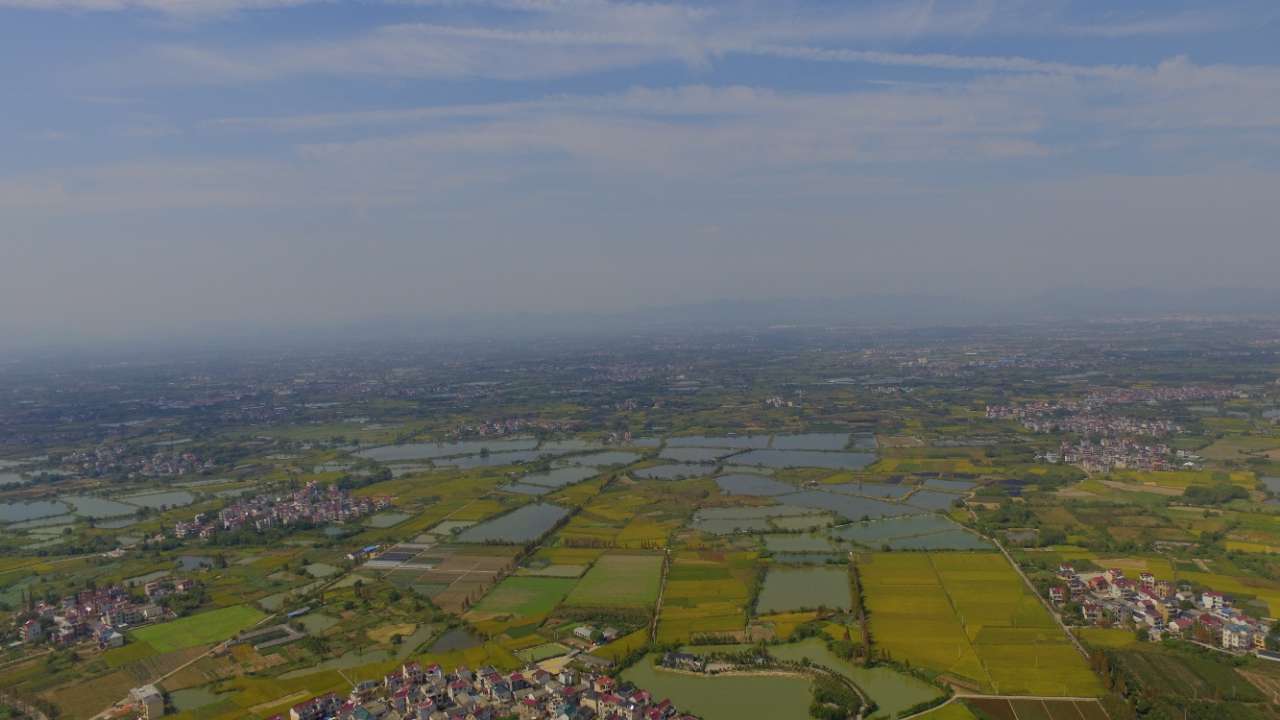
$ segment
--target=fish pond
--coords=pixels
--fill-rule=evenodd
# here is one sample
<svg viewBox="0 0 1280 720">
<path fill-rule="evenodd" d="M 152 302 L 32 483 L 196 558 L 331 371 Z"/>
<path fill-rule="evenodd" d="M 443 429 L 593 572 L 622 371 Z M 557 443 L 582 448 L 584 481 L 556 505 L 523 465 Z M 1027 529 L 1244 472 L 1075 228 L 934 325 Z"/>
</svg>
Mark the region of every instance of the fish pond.
<svg viewBox="0 0 1280 720">
<path fill-rule="evenodd" d="M 832 537 L 853 542 L 866 547 L 877 549 L 887 546 L 892 549 L 919 549 L 942 550 L 991 549 L 992 545 L 966 530 L 945 516 L 934 514 L 923 514 L 856 523 L 832 529 L 830 533 Z"/>
<path fill-rule="evenodd" d="M 705 720 L 807 720 L 812 696 L 810 680 L 801 675 L 748 674 L 738 675 L 698 675 L 667 671 L 654 666 L 655 655 L 648 655 L 621 673 L 621 678 L 649 692 L 656 698 L 668 698 L 679 710 L 695 714 Z"/>
<path fill-rule="evenodd" d="M 773 566 L 768 570 L 755 607 L 758 614 L 782 613 L 822 607 L 833 609 L 848 610 L 851 606 L 851 583 L 847 570 L 842 567 L 817 567 L 795 568 Z"/>
<path fill-rule="evenodd" d="M 782 450 L 803 450 L 836 451 L 845 449 L 849 441 L 849 435 L 845 433 L 806 433 L 791 435 L 778 435 L 773 438 L 771 448 Z"/>
<path fill-rule="evenodd" d="M 795 492 L 795 486 L 772 479 L 768 477 L 750 474 L 730 474 L 716 477 L 716 483 L 725 494 L 732 495 L 773 496 Z"/>
<path fill-rule="evenodd" d="M 0 504 L 0 522 L 19 522 L 64 515 L 71 509 L 61 501 L 33 501 L 31 502 L 9 502 Z"/>
<path fill-rule="evenodd" d="M 73 514 L 81 517 L 98 519 L 132 514 L 138 512 L 138 507 L 99 497 L 70 495 L 60 497 L 59 500 L 73 506 Z"/>
<path fill-rule="evenodd" d="M 687 463 L 714 463 L 736 451 L 727 449 L 692 447 L 667 447 L 660 452 L 659 458 L 676 462 Z"/>
<path fill-rule="evenodd" d="M 456 536 L 458 542 L 471 543 L 502 543 L 519 544 L 536 540 L 546 534 L 552 527 L 570 513 L 568 509 L 549 503 L 539 503 L 521 507 L 511 512 L 465 529 Z"/>
<path fill-rule="evenodd" d="M 630 473 L 637 477 L 646 479 L 673 480 L 700 477 L 711 473 L 714 469 L 709 466 L 684 464 L 672 464 L 668 465 L 661 465 L 634 470 Z"/>
<path fill-rule="evenodd" d="M 195 497 L 192 493 L 182 490 L 169 491 L 142 493 L 120 497 L 119 500 L 131 505 L 147 507 L 155 509 L 179 507 L 191 504 L 195 501 Z"/>
<path fill-rule="evenodd" d="M 808 490 L 790 494 L 777 496 L 777 501 L 792 506 L 831 511 L 850 520 L 859 520 L 866 518 L 887 517 L 919 513 L 919 509 L 879 500 L 814 490 Z"/>
<path fill-rule="evenodd" d="M 769 447 L 771 437 L 767 435 L 748 436 L 728 436 L 724 437 L 694 436 L 674 437 L 666 440 L 666 447 L 670 448 L 679 447 L 701 447 L 747 449 L 761 449 Z"/>
<path fill-rule="evenodd" d="M 931 478 L 922 483 L 925 488 L 942 492 L 961 493 L 966 493 L 976 487 L 976 483 L 967 481 L 941 479 Z"/>
<path fill-rule="evenodd" d="M 569 457 L 564 459 L 563 462 L 576 465 L 582 465 L 596 467 L 603 467 L 628 465 L 639 460 L 641 456 L 635 453 L 620 451 L 605 451 L 589 454 Z"/>
<path fill-rule="evenodd" d="M 931 510 L 943 510 L 951 507 L 960 500 L 959 496 L 949 493 L 930 490 L 919 490 L 904 501 L 913 506 Z"/>
<path fill-rule="evenodd" d="M 538 447 L 538 449 L 547 453 L 565 453 L 596 449 L 602 447 L 601 443 L 597 441 L 578 438 L 572 438 L 568 439 L 543 441 Z"/>
<path fill-rule="evenodd" d="M 519 450 L 506 452 L 495 452 L 457 457 L 440 459 L 435 460 L 433 464 L 461 469 L 471 469 L 481 467 L 497 467 L 533 461 L 542 456 L 541 452 L 529 450 Z"/>
<path fill-rule="evenodd" d="M 359 451 L 355 455 L 382 462 L 389 462 L 441 458 L 460 455 L 477 454 L 486 450 L 491 453 L 521 450 L 534 450 L 537 446 L 537 439 L 506 439 L 504 440 L 462 441 L 443 443 L 415 443 L 377 447 Z"/>
<path fill-rule="evenodd" d="M 822 489 L 826 491 L 877 498 L 901 499 L 912 491 L 914 487 L 910 485 L 883 483 L 855 482 L 857 483 L 847 483 L 824 485 Z"/>
<path fill-rule="evenodd" d="M 770 654 L 778 659 L 796 662 L 808 659 L 810 663 L 820 666 L 849 678 L 877 704 L 877 710 L 870 717 L 874 719 L 895 717 L 914 706 L 941 696 L 943 691 L 919 679 L 886 666 L 864 667 L 844 661 L 829 650 L 824 643 L 816 638 L 810 638 L 800 642 L 773 646 L 768 648 Z"/>
<path fill-rule="evenodd" d="M 538 473 L 532 473 L 519 478 L 522 484 L 542 486 L 549 488 L 558 488 L 577 483 L 597 475 L 597 471 L 593 467 L 571 466 Z"/>
<path fill-rule="evenodd" d="M 701 531 L 719 535 L 741 532 L 765 532 L 775 529 L 789 529 L 774 524 L 806 516 L 827 519 L 819 515 L 815 515 L 804 509 L 784 506 L 770 506 L 766 507 L 734 508 L 706 508 L 697 510 L 690 526 Z"/>
<path fill-rule="evenodd" d="M 855 470 L 863 468 L 875 461 L 875 455 L 868 453 L 834 452 L 799 450 L 753 450 L 733 458 L 734 463 L 745 465 L 759 465 L 773 468 L 812 467 L 830 469 L 846 469 Z"/>
</svg>

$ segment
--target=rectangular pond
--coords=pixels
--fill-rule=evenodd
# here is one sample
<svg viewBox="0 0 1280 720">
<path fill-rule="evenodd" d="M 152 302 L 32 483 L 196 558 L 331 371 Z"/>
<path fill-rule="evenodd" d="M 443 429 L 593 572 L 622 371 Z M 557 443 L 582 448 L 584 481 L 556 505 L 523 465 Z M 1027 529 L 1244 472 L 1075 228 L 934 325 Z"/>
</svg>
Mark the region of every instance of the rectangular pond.
<svg viewBox="0 0 1280 720">
<path fill-rule="evenodd" d="M 868 453 L 834 452 L 797 450 L 752 450 L 741 455 L 734 456 L 733 462 L 742 465 L 758 465 L 775 468 L 808 467 L 857 470 L 865 467 L 875 461 L 875 455 Z"/>
<path fill-rule="evenodd" d="M 184 490 L 165 491 L 142 493 L 120 497 L 119 500 L 131 505 L 147 507 L 155 509 L 179 507 L 191 504 L 195 501 L 195 496 L 191 493 Z"/>
<path fill-rule="evenodd" d="M 107 499 L 90 496 L 69 495 L 60 497 L 59 500 L 72 506 L 74 514 L 81 517 L 98 519 L 102 518 L 115 517 L 132 514 L 138 512 L 138 507 Z"/>
<path fill-rule="evenodd" d="M 817 567 L 795 568 L 773 566 L 768 570 L 755 607 L 758 615 L 816 609 L 820 607 L 831 609 L 848 610 L 851 606 L 851 580 L 845 567 Z"/>
<path fill-rule="evenodd" d="M 42 501 L 27 502 L 9 502 L 0 504 L 0 522 L 20 522 L 65 515 L 71 509 L 67 504 L 57 501 Z"/>
<path fill-rule="evenodd" d="M 549 471 L 529 474 L 519 479 L 521 484 L 534 485 L 552 488 L 558 488 L 577 483 L 597 475 L 598 471 L 594 467 L 576 466 L 572 466 L 553 469 Z"/>
<path fill-rule="evenodd" d="M 628 465 L 639 460 L 641 456 L 639 454 L 623 451 L 605 451 L 564 458 L 561 462 L 570 464 L 597 467 L 619 466 Z"/>
<path fill-rule="evenodd" d="M 494 452 L 456 457 L 436 459 L 432 463 L 438 466 L 454 467 L 460 469 L 470 469 L 480 467 L 498 467 L 520 463 L 530 462 L 542 456 L 539 451 L 529 450 L 516 450 L 518 451 Z"/>
<path fill-rule="evenodd" d="M 525 543 L 539 539 L 570 512 L 567 508 L 548 503 L 539 503 L 524 506 L 511 512 L 465 529 L 456 536 L 458 542 L 471 543 L 491 543 L 495 542 L 515 544 Z"/>
<path fill-rule="evenodd" d="M 757 435 L 714 437 L 700 435 L 696 436 L 675 437 L 666 439 L 666 447 L 670 448 L 679 447 L 702 447 L 748 449 L 760 449 L 767 448 L 771 439 L 769 435 Z"/>
<path fill-rule="evenodd" d="M 673 480 L 701 477 L 709 474 L 715 470 L 711 465 L 671 464 L 638 469 L 630 471 L 633 476 L 646 479 Z"/>
<path fill-rule="evenodd" d="M 831 511 L 849 520 L 873 519 L 879 517 L 887 517 L 920 513 L 920 509 L 873 499 L 814 490 L 809 490 L 775 497 L 779 502 L 793 506 Z"/>
<path fill-rule="evenodd" d="M 930 490 L 919 490 L 904 501 L 913 506 L 931 510 L 943 510 L 951 507 L 961 500 L 960 496 L 954 494 Z"/>
<path fill-rule="evenodd" d="M 521 450 L 534 450 L 538 444 L 536 439 L 497 439 L 447 442 L 443 443 L 415 443 L 377 447 L 359 451 L 355 455 L 382 462 L 391 462 L 439 458 L 459 455 L 476 454 L 486 450 L 492 453 Z"/>
<path fill-rule="evenodd" d="M 769 477 L 750 474 L 730 474 L 716 477 L 716 482 L 723 493 L 730 495 L 773 496 L 795 492 L 795 486 L 775 480 Z"/>
<path fill-rule="evenodd" d="M 773 439 L 772 448 L 782 450 L 804 450 L 837 451 L 845 449 L 849 442 L 850 437 L 848 433 L 804 433 L 806 434 L 783 435 L 776 435 Z"/>
<path fill-rule="evenodd" d="M 714 463 L 736 451 L 729 449 L 706 448 L 696 447 L 666 447 L 659 454 L 659 458 L 684 463 Z"/>
<path fill-rule="evenodd" d="M 853 542 L 872 549 L 886 548 L 905 550 L 978 550 L 993 549 L 991 545 L 945 516 L 936 514 L 921 514 L 851 524 L 832 529 L 829 534 L 834 538 Z"/>
<path fill-rule="evenodd" d="M 966 481 L 938 479 L 934 478 L 926 480 L 922 485 L 926 488 L 942 492 L 967 493 L 975 487 L 977 483 Z"/>
<path fill-rule="evenodd" d="M 905 496 L 913 490 L 915 486 L 899 484 L 857 482 L 826 485 L 821 487 L 824 491 L 878 498 L 899 499 Z"/>
</svg>

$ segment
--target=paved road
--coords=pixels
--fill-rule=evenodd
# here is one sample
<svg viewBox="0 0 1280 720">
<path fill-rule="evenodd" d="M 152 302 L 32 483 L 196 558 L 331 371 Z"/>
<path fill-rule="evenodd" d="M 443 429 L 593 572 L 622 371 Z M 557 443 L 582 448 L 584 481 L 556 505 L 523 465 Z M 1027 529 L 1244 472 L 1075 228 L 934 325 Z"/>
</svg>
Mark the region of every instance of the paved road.
<svg viewBox="0 0 1280 720">
<path fill-rule="evenodd" d="M 659 595 L 656 601 L 653 617 L 650 630 L 650 640 L 656 644 L 657 640 L 658 625 L 662 608 L 663 600 L 667 578 L 671 561 L 671 553 L 669 548 L 664 548 L 664 559 L 660 581 Z"/>
</svg>

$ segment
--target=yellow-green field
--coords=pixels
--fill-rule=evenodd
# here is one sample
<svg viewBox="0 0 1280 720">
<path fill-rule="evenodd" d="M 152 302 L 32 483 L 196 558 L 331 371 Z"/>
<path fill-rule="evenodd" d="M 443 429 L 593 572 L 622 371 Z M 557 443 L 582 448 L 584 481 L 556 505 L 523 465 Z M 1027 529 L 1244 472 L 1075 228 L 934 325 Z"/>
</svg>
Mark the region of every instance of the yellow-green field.
<svg viewBox="0 0 1280 720">
<path fill-rule="evenodd" d="M 131 633 L 136 639 L 149 645 L 160 653 L 228 639 L 264 618 L 263 613 L 246 606 L 232 606 L 195 615 L 165 623 L 143 627 Z"/>
<path fill-rule="evenodd" d="M 1078 637 L 1086 646 L 1096 648 L 1117 648 L 1129 646 L 1137 642 L 1136 634 L 1131 630 L 1119 628 L 1085 627 L 1075 630 Z"/>
<path fill-rule="evenodd" d="M 682 552 L 674 555 L 666 584 L 658 629 L 659 642 L 689 642 L 699 635 L 740 633 L 746 626 L 746 606 L 750 597 L 749 583 L 754 573 L 755 553 L 712 553 Z"/>
<path fill-rule="evenodd" d="M 874 643 L 894 659 L 974 680 L 983 687 L 1002 694 L 1030 694 L 1054 696 L 1089 696 L 1102 694 L 1101 684 L 1043 607 L 1001 555 L 994 553 L 944 553 L 930 554 L 880 553 L 860 557 L 859 567 Z"/>
</svg>

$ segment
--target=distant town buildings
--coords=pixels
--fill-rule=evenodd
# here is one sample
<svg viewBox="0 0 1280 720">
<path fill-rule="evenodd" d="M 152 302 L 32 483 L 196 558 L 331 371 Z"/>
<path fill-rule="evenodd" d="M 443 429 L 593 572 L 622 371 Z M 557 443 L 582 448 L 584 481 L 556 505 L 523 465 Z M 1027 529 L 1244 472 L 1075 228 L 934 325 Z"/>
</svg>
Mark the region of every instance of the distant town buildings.
<svg viewBox="0 0 1280 720">
<path fill-rule="evenodd" d="M 176 523 L 173 531 L 177 538 L 209 538 L 218 533 L 247 529 L 262 532 L 272 528 L 308 524 L 344 523 L 363 517 L 391 506 L 392 498 L 384 496 L 376 497 L 356 497 L 335 485 L 324 486 L 314 481 L 286 495 L 268 494 L 237 500 L 214 515 L 201 513 L 190 520 Z"/>
</svg>

